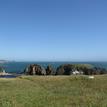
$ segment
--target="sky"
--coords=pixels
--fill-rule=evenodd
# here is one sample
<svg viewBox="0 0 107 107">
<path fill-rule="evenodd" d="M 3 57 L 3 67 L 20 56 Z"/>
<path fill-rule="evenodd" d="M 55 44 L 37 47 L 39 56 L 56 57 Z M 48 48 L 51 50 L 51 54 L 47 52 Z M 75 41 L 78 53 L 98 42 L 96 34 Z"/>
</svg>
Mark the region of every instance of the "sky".
<svg viewBox="0 0 107 107">
<path fill-rule="evenodd" d="M 0 59 L 10 60 L 23 61 L 107 61 L 107 0 L 0 0 Z"/>
</svg>

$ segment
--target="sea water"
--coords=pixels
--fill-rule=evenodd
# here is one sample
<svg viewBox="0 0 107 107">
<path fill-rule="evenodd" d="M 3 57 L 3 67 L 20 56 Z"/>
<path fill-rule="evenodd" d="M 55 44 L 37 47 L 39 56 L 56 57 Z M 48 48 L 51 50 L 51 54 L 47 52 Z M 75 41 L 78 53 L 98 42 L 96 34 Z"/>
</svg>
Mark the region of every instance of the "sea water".
<svg viewBox="0 0 107 107">
<path fill-rule="evenodd" d="M 91 64 L 96 67 L 99 67 L 107 69 L 107 62 L 7 62 L 9 63 L 0 64 L 0 66 L 1 66 L 5 69 L 7 73 L 22 73 L 27 66 L 31 64 L 38 64 L 46 68 L 47 65 L 52 65 L 54 69 L 55 69 L 62 64 Z"/>
</svg>

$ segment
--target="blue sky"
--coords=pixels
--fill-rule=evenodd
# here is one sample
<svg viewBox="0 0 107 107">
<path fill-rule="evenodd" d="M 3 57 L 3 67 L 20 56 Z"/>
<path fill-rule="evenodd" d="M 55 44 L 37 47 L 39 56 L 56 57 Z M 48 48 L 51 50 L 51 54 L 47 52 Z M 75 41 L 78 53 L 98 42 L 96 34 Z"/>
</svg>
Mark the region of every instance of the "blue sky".
<svg viewBox="0 0 107 107">
<path fill-rule="evenodd" d="M 107 6 L 107 0 L 0 0 L 0 59 L 14 60 L 23 61 L 107 61 Z"/>
</svg>

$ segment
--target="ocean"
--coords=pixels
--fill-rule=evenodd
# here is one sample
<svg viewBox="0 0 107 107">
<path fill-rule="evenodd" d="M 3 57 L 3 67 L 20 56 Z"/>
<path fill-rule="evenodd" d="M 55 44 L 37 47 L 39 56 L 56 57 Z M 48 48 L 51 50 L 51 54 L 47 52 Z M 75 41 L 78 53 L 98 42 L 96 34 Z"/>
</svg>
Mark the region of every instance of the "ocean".
<svg viewBox="0 0 107 107">
<path fill-rule="evenodd" d="M 52 65 L 54 69 L 55 69 L 62 64 L 91 64 L 96 67 L 99 67 L 107 69 L 107 62 L 7 62 L 9 63 L 0 64 L 0 66 L 4 68 L 6 71 L 6 72 L 11 73 L 22 73 L 27 66 L 31 64 L 38 64 L 46 68 L 47 65 Z"/>
</svg>

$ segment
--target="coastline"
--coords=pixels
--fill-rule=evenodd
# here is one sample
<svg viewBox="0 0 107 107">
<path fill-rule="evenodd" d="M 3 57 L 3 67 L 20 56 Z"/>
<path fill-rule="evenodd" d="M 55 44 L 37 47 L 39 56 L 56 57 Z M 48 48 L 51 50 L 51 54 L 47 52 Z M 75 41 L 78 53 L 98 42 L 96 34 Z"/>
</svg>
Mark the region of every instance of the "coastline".
<svg viewBox="0 0 107 107">
<path fill-rule="evenodd" d="M 57 62 L 48 62 L 42 61 L 44 62 L 40 61 L 42 62 L 36 62 L 38 61 L 34 62 L 29 61 L 31 62 L 10 62 L 2 64 L 0 64 L 4 69 L 5 67 L 6 72 L 9 73 L 15 73 L 19 74 L 23 72 L 26 67 L 31 64 L 35 64 L 35 63 L 40 65 L 46 68 L 47 65 L 52 65 L 55 70 L 58 66 L 59 66 L 63 64 L 91 64 L 96 67 L 106 68 L 107 70 L 107 62 L 66 62 L 68 61 L 64 62 L 59 62 L 61 61 Z"/>
</svg>

